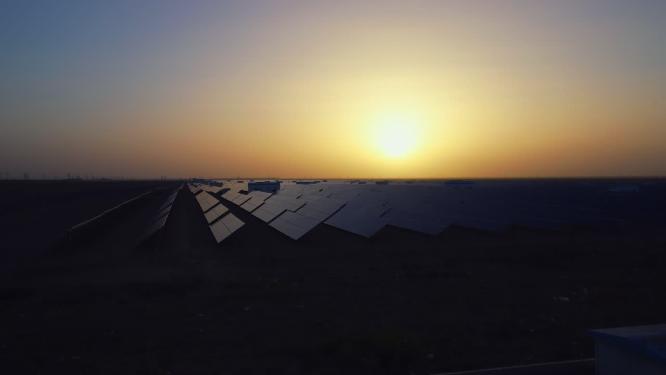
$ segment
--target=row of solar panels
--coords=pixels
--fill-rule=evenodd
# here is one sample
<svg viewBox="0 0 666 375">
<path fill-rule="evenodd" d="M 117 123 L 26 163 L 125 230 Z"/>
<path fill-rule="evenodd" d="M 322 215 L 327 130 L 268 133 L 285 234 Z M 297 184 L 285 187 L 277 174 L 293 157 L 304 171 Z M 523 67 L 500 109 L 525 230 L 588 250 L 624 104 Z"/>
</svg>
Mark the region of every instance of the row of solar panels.
<svg viewBox="0 0 666 375">
<path fill-rule="evenodd" d="M 345 205 L 345 201 L 314 194 L 305 195 L 294 185 L 290 188 L 286 188 L 275 194 L 259 191 L 255 191 L 247 193 L 241 191 L 245 189 L 242 183 L 235 181 L 225 183 L 225 187 L 229 186 L 229 190 L 222 195 L 223 198 L 239 206 L 284 234 L 293 239 L 298 239 L 332 216 Z M 357 229 L 352 224 L 351 229 Z"/>
<path fill-rule="evenodd" d="M 503 200 L 496 187 L 486 189 L 477 187 L 473 189 L 434 183 L 424 184 L 381 184 L 321 183 L 307 184 L 285 183 L 276 194 L 257 192 L 244 193 L 246 185 L 241 181 L 221 181 L 228 190 L 222 197 L 239 206 L 276 229 L 293 239 L 298 239 L 322 223 L 366 237 L 371 237 L 385 226 L 390 225 L 432 235 L 439 233 L 452 224 L 492 231 L 500 231 L 512 225 L 521 225 L 543 228 L 550 228 L 565 224 L 582 224 L 605 221 L 614 221 L 591 211 L 576 207 L 527 203 L 520 197 L 509 202 Z"/>
<path fill-rule="evenodd" d="M 239 229 L 244 226 L 244 222 L 231 213 L 226 206 L 219 201 L 216 197 L 210 194 L 211 188 L 218 188 L 207 185 L 195 185 L 189 184 L 188 188 L 193 193 L 207 221 L 210 230 L 217 242 L 220 243 L 230 236 Z"/>
<path fill-rule="evenodd" d="M 242 185 L 235 181 L 224 185 L 232 187 L 223 196 L 292 239 L 298 239 L 322 223 L 366 237 L 371 237 L 389 222 L 387 214 L 392 210 L 387 201 L 374 194 L 364 194 L 365 190 L 361 189 L 354 185 L 345 184 L 321 186 L 317 184 L 287 184 L 276 194 L 260 192 L 241 193 Z M 428 224 L 428 218 L 420 217 L 415 220 L 394 221 L 397 225 L 421 232 L 433 234 L 439 231 Z"/>
<path fill-rule="evenodd" d="M 147 229 L 141 236 L 141 240 L 144 240 L 152 236 L 164 227 L 166 224 L 170 214 L 177 195 L 181 188 L 181 186 L 169 194 L 166 200 L 162 204 L 157 211 L 153 216 L 151 220 L 151 225 Z"/>
</svg>

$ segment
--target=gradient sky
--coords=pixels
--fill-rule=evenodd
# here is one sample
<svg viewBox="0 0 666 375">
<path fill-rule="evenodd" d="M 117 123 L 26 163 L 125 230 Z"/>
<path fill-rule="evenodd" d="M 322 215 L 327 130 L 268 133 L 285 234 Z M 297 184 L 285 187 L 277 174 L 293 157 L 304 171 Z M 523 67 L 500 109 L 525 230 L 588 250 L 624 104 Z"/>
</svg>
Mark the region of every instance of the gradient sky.
<svg viewBox="0 0 666 375">
<path fill-rule="evenodd" d="M 3 1 L 0 6 L 0 172 L 18 175 L 27 172 L 35 177 L 71 174 L 104 176 L 311 177 L 396 178 L 666 175 L 666 0 L 555 1 L 216 1 Z M 414 129 L 417 147 L 402 158 L 388 158 L 376 145 L 385 119 L 408 118 Z"/>
</svg>

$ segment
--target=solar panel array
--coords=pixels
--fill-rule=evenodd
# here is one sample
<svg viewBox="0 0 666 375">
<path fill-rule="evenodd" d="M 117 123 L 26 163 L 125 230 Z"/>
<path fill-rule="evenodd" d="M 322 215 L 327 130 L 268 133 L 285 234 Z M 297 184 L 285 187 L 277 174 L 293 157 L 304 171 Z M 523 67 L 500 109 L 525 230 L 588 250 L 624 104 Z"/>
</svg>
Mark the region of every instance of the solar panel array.
<svg viewBox="0 0 666 375">
<path fill-rule="evenodd" d="M 611 223 L 619 221 L 602 213 L 568 203 L 566 196 L 553 197 L 542 187 L 519 182 L 469 182 L 423 181 L 419 182 L 355 181 L 283 181 L 280 189 L 274 194 L 256 191 L 247 193 L 247 180 L 217 180 L 227 191 L 221 196 L 292 239 L 299 239 L 317 226 L 324 224 L 365 237 L 371 237 L 388 225 L 434 236 L 453 224 L 488 231 L 501 231 L 516 225 L 540 228 L 554 228 L 559 226 L 577 224 Z"/>
<path fill-rule="evenodd" d="M 611 187 L 583 182 L 560 184 L 553 182 L 525 181 L 486 181 L 464 182 L 427 181 L 417 182 L 327 181 L 281 181 L 281 188 L 276 192 L 248 191 L 247 180 L 219 180 L 214 182 L 199 180 L 186 185 L 194 196 L 215 239 L 220 242 L 245 225 L 243 221 L 231 212 L 226 204 L 237 206 L 291 239 L 298 240 L 318 226 L 323 224 L 367 238 L 374 236 L 387 225 L 435 236 L 450 226 L 455 225 L 489 231 L 502 231 L 513 226 L 550 229 L 565 226 L 591 225 L 622 225 L 630 219 L 639 219 L 645 212 L 632 212 L 633 217 L 628 218 L 626 213 L 631 211 L 630 201 L 624 198 L 638 195 L 650 186 Z M 155 213 L 144 237 L 152 236 L 166 225 L 174 202 L 181 188 L 171 193 Z"/>
<path fill-rule="evenodd" d="M 222 190 L 222 187 L 214 187 L 205 184 L 201 186 L 201 192 L 195 195 L 195 197 L 209 225 L 209 228 L 217 243 L 221 243 L 223 241 L 239 229 L 244 226 L 244 222 L 231 213 L 228 208 L 209 192 L 218 192 Z M 234 194 L 234 198 L 239 198 Z M 230 191 L 224 194 L 227 195 Z"/>
</svg>

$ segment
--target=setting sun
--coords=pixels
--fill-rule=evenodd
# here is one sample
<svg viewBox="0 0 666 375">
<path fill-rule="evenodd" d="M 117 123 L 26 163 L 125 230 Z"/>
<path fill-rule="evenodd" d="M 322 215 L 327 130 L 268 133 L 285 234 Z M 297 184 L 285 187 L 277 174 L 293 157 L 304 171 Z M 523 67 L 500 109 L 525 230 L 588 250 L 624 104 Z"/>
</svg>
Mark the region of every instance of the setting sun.
<svg viewBox="0 0 666 375">
<path fill-rule="evenodd" d="M 377 146 L 381 153 L 387 157 L 394 158 L 403 158 L 414 152 L 419 145 L 420 139 L 420 125 L 416 119 L 405 115 L 392 115 L 383 117 L 378 121 L 376 138 Z"/>
</svg>

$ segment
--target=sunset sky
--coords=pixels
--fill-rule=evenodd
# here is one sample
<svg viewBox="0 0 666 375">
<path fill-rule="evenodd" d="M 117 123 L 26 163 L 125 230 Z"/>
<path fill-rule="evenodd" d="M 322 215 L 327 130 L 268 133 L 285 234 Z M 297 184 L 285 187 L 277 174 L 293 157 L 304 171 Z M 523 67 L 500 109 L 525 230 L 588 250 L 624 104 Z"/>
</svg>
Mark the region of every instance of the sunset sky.
<svg viewBox="0 0 666 375">
<path fill-rule="evenodd" d="M 0 4 L 0 172 L 37 177 L 71 174 L 105 176 L 369 178 L 511 177 L 666 175 L 666 0 L 383 1 L 8 1 Z"/>
</svg>

